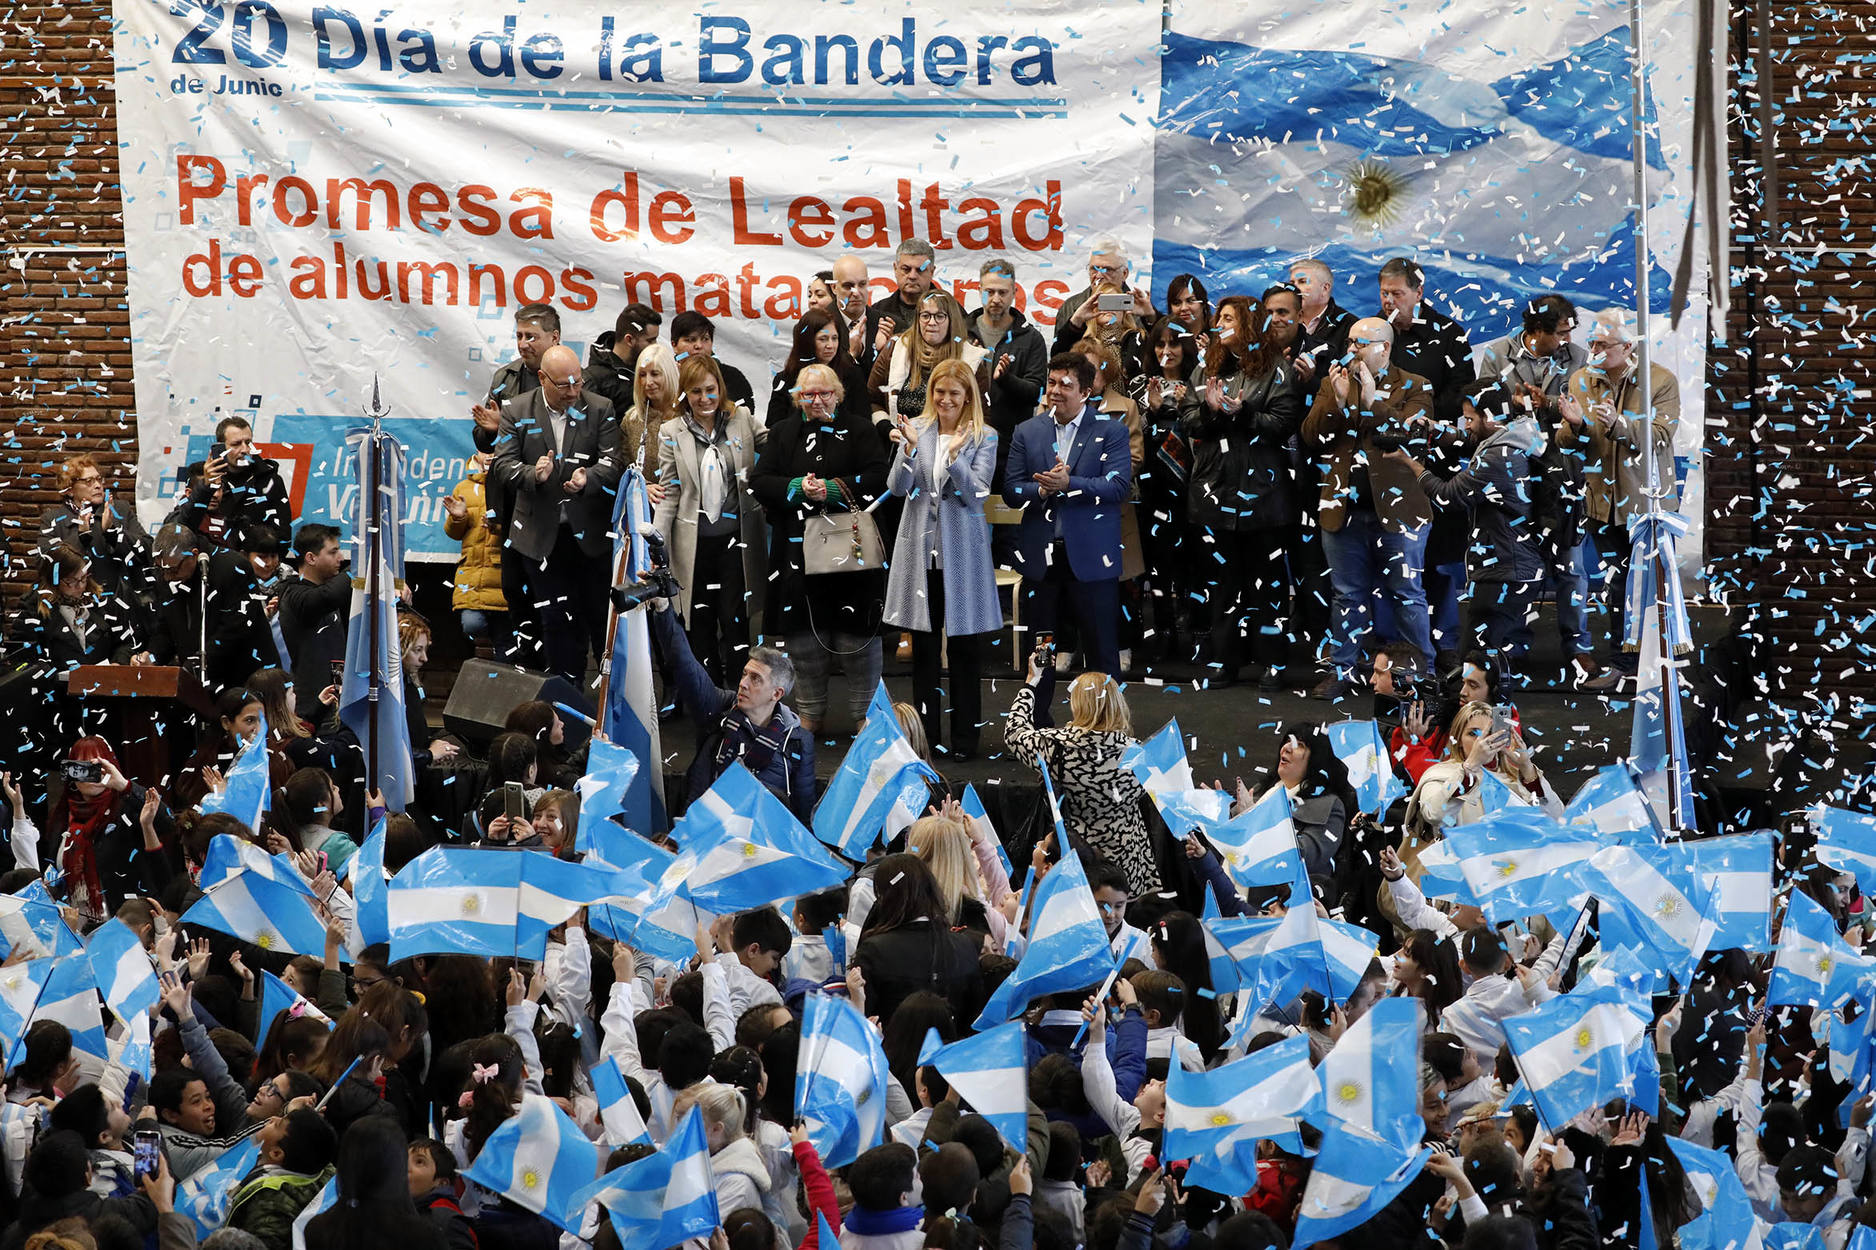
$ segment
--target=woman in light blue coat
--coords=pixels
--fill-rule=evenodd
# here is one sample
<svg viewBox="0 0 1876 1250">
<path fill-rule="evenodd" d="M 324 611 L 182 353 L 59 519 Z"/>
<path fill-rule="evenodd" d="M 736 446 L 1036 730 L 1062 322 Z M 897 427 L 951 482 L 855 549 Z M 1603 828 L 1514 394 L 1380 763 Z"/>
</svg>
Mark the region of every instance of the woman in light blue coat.
<svg viewBox="0 0 1876 1250">
<path fill-rule="evenodd" d="M 941 656 L 948 650 L 951 684 L 952 731 L 948 756 L 966 760 L 977 752 L 981 722 L 981 678 L 986 634 L 994 638 L 1003 625 L 991 555 L 990 529 L 984 513 L 996 462 L 997 435 L 985 426 L 977 380 L 968 364 L 954 360 L 937 364 L 928 381 L 928 405 L 923 419 L 896 418 L 892 438 L 900 446 L 889 474 L 889 489 L 906 500 L 889 569 L 884 622 L 912 632 L 914 697 L 929 741 L 936 750 L 941 740 L 943 698 Z"/>
</svg>

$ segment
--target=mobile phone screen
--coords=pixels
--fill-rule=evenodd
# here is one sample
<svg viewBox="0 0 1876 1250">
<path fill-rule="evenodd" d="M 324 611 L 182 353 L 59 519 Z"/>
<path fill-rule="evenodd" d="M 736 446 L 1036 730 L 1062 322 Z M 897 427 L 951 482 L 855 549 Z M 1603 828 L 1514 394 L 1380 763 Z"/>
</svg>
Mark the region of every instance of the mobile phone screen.
<svg viewBox="0 0 1876 1250">
<path fill-rule="evenodd" d="M 133 1142 L 134 1172 L 137 1177 L 153 1176 L 158 1172 L 160 1164 L 160 1137 L 155 1131 L 142 1130 L 135 1133 Z"/>
</svg>

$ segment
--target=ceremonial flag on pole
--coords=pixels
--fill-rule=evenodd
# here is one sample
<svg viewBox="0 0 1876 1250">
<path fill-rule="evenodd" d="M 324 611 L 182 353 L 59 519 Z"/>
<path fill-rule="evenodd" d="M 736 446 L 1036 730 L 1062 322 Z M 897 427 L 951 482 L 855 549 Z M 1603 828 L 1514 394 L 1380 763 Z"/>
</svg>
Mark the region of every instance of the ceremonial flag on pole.
<svg viewBox="0 0 1876 1250">
<path fill-rule="evenodd" d="M 889 1070 L 877 1032 L 846 998 L 812 992 L 808 997 L 801 1032 L 795 1103 L 798 1115 L 805 1121 L 811 1139 L 826 1166 L 842 1167 L 881 1142 L 884 1131 Z"/>
<path fill-rule="evenodd" d="M 606 699 L 600 711 L 601 736 L 629 752 L 641 765 L 626 785 L 622 808 L 628 827 L 648 836 L 664 833 L 669 823 L 663 800 L 662 763 L 657 701 L 654 688 L 649 606 L 637 607 L 618 616 L 606 669 Z M 640 581 L 652 566 L 645 534 L 652 529 L 652 514 L 643 478 L 635 467 L 625 467 L 617 489 L 612 530 L 617 585 Z"/>
<path fill-rule="evenodd" d="M 1408 791 L 1392 769 L 1388 744 L 1378 724 L 1372 719 L 1343 721 L 1325 726 L 1325 733 L 1337 757 L 1345 766 L 1361 811 L 1378 816 Z"/>
<path fill-rule="evenodd" d="M 206 793 L 199 806 L 202 812 L 228 814 L 241 821 L 251 831 L 259 831 L 262 818 L 271 808 L 271 789 L 267 743 L 267 727 L 264 714 L 259 716 L 257 728 L 253 736 L 243 744 L 234 763 L 225 777 L 223 790 Z"/>
<path fill-rule="evenodd" d="M 347 629 L 345 668 L 341 685 L 340 718 L 365 751 L 367 776 L 392 810 L 402 812 L 413 796 L 415 782 L 405 705 L 405 687 L 398 624 L 398 593 L 404 586 L 404 453 L 395 437 L 383 429 L 375 380 L 371 426 L 348 435 L 346 442 L 357 472 L 357 491 L 351 516 L 353 552 L 351 570 L 353 593 Z"/>
<path fill-rule="evenodd" d="M 1680 667 L 1692 645 L 1688 619 L 1677 572 L 1676 540 L 1688 530 L 1685 517 L 1653 508 L 1630 519 L 1632 548 L 1625 602 L 1625 645 L 1640 652 L 1629 761 L 1661 829 L 1675 831 L 1693 826 L 1693 795 L 1683 728 Z"/>
</svg>

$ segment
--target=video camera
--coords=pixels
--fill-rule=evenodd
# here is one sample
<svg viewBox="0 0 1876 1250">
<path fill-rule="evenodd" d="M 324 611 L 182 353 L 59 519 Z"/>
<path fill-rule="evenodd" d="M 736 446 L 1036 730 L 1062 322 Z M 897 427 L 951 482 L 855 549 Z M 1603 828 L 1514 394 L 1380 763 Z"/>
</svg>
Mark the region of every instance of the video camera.
<svg viewBox="0 0 1876 1250">
<path fill-rule="evenodd" d="M 681 587 L 670 567 L 668 552 L 662 536 L 656 530 L 646 530 L 643 534 L 652 566 L 639 581 L 610 589 L 611 599 L 616 610 L 623 613 L 638 607 L 653 599 L 676 597 Z"/>
</svg>

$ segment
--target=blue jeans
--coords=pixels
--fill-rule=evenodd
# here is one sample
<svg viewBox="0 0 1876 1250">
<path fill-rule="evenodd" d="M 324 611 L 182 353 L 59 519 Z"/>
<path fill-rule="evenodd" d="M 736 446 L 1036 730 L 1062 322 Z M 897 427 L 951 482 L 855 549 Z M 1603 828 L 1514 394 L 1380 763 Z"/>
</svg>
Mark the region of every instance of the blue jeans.
<svg viewBox="0 0 1876 1250">
<path fill-rule="evenodd" d="M 1432 633 L 1437 650 L 1462 651 L 1467 640 L 1461 629 L 1459 603 L 1467 584 L 1466 565 L 1462 558 L 1427 569 L 1425 577 Z"/>
<path fill-rule="evenodd" d="M 1592 654 L 1593 649 L 1588 630 L 1588 612 L 1589 592 L 1587 572 L 1590 547 L 1586 537 L 1569 550 L 1555 553 L 1550 560 L 1546 573 L 1554 592 L 1554 601 L 1559 637 L 1567 658 Z"/>
<path fill-rule="evenodd" d="M 1351 511 L 1341 531 L 1322 533 L 1334 596 L 1331 655 L 1339 677 L 1352 681 L 1360 663 L 1362 647 L 1373 629 L 1371 602 L 1379 585 L 1391 609 L 1403 640 L 1420 651 L 1422 673 L 1430 666 L 1433 656 L 1428 606 L 1421 573 L 1430 526 L 1426 523 L 1405 534 L 1386 529 L 1373 512 Z"/>
</svg>

